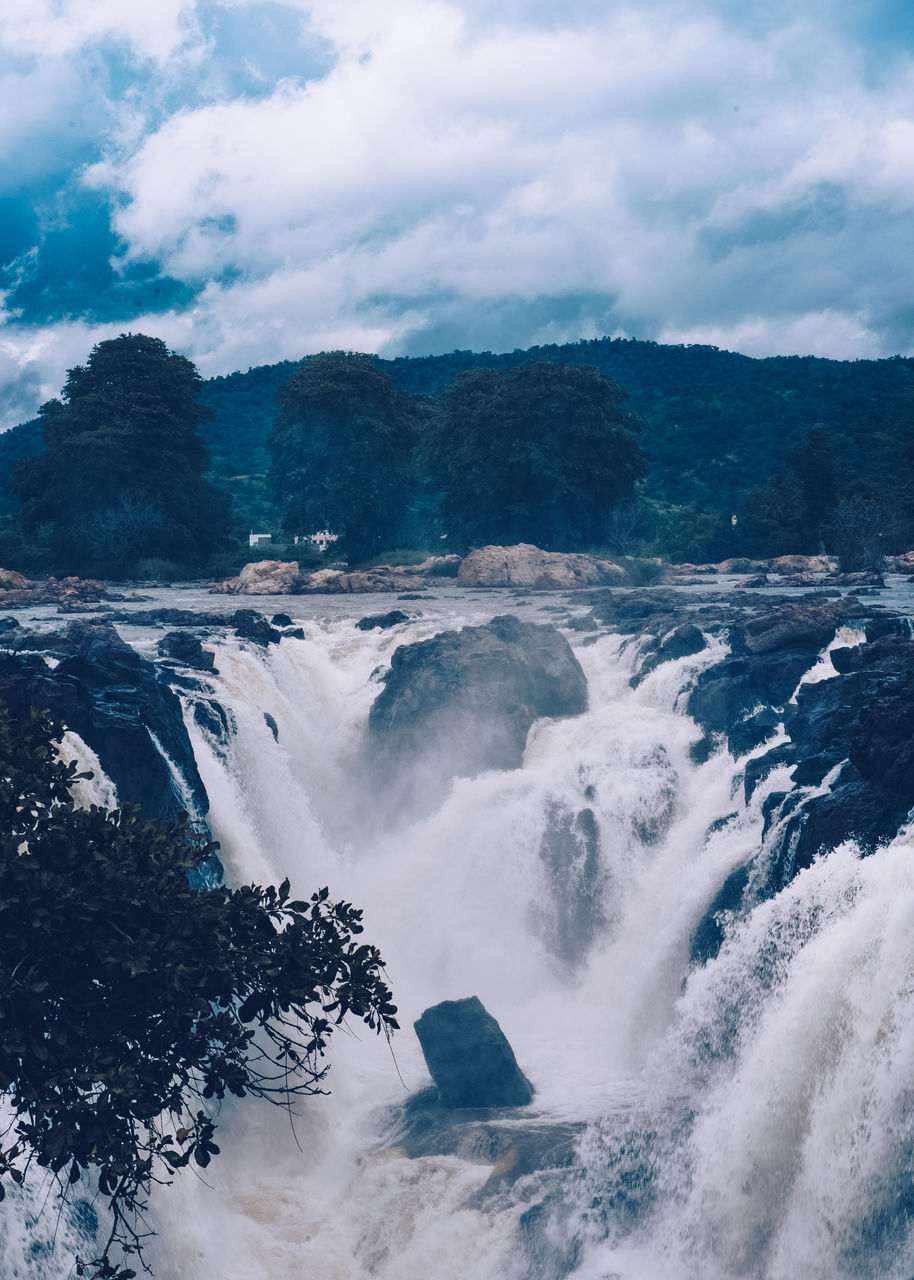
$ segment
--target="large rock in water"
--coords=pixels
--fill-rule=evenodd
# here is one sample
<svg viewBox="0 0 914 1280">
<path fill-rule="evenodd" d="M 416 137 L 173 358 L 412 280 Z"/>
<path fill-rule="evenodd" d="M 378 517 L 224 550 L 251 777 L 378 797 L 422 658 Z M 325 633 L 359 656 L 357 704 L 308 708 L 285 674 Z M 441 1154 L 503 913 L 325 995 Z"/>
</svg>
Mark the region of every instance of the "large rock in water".
<svg viewBox="0 0 914 1280">
<path fill-rule="evenodd" d="M 498 1023 L 487 1011 L 476 996 L 460 1000 L 446 1001 L 427 1009 L 414 1025 L 430 1073 L 443 1103 L 448 1107 L 471 1108 L 525 1106 L 532 1100 L 534 1089 L 518 1066 L 513 1050 Z"/>
<path fill-rule="evenodd" d="M 587 708 L 587 680 L 567 641 L 554 628 L 525 623 L 512 616 L 498 616 L 489 624 L 441 634 L 429 640 L 400 646 L 393 653 L 384 688 L 372 705 L 368 725 L 368 752 L 387 770 L 415 764 L 429 782 L 433 777 L 472 776 L 489 769 L 512 769 L 520 766 L 529 729 L 537 718 L 579 714 Z"/>
<path fill-rule="evenodd" d="M 527 587 L 545 589 L 565 589 L 618 583 L 625 571 L 613 563 L 586 554 L 547 552 L 531 544 L 518 544 L 510 547 L 486 546 L 473 551 L 461 562 L 457 577 L 457 585 L 465 587 Z"/>
</svg>

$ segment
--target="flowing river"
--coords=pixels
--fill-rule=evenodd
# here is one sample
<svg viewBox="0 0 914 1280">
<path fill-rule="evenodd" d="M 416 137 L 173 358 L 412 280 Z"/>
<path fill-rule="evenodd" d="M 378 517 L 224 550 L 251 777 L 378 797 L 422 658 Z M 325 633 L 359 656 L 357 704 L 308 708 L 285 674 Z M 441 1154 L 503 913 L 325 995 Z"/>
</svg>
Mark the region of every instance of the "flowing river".
<svg viewBox="0 0 914 1280">
<path fill-rule="evenodd" d="M 286 609 L 306 634 L 265 649 L 225 635 L 209 637 L 218 674 L 203 677 L 207 696 L 225 712 L 224 728 L 200 723 L 187 692 L 185 718 L 229 883 L 277 883 L 288 874 L 296 898 L 323 886 L 364 909 L 365 937 L 381 949 L 403 1028 L 389 1046 L 360 1027 L 333 1037 L 328 1096 L 309 1099 L 290 1114 L 251 1099 L 225 1104 L 218 1122 L 219 1159 L 154 1194 L 148 1260 L 159 1280 L 729 1280 L 834 1280 L 914 1276 L 914 857 L 906 832 L 866 859 L 847 841 L 734 920 L 717 957 L 689 966 L 691 937 L 731 871 L 764 864 L 763 807 L 770 794 L 791 788 L 787 769 L 773 770 L 745 802 L 739 762 L 723 746 L 698 765 L 689 753 L 701 732 L 684 711 L 684 690 L 726 650 L 717 636 L 698 654 L 662 664 L 633 689 L 638 639 L 566 629 L 586 608 L 569 598 L 444 590 L 407 624 L 362 633 L 352 625 L 359 615 L 397 606 L 386 597 L 270 599 L 267 610 Z M 445 795 L 393 807 L 364 763 L 363 738 L 368 713 L 395 647 L 509 612 L 562 627 L 586 675 L 590 708 L 582 715 L 535 723 L 520 768 L 456 779 Z M 550 1152 L 561 1136 L 567 1156 L 505 1169 L 456 1136 L 452 1150 L 417 1152 L 407 1138 L 410 1102 L 430 1082 L 411 1023 L 431 1004 L 476 994 L 500 1023 L 537 1092 L 531 1107 L 490 1117 L 485 1131 Z M 35 1227 L 34 1212 L 0 1244 L 0 1273 L 57 1280 L 72 1273 L 73 1214 L 55 1228 L 53 1200 Z M 592 813 L 597 837 L 556 861 L 552 836 L 585 808 Z M 126 626 L 121 634 L 149 655 L 160 632 Z M 172 591 L 167 604 L 212 610 L 214 598 Z"/>
</svg>

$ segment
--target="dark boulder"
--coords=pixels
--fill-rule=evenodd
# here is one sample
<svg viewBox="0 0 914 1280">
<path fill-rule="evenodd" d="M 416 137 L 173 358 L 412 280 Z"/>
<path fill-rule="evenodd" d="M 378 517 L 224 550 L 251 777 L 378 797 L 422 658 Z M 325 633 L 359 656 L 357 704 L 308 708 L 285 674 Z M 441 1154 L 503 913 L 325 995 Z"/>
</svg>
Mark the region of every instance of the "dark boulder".
<svg viewBox="0 0 914 1280">
<path fill-rule="evenodd" d="M 214 655 L 211 651 L 203 649 L 200 637 L 184 631 L 173 631 L 168 633 L 158 642 L 157 649 L 159 656 L 183 666 L 202 671 L 214 671 Z"/>
<path fill-rule="evenodd" d="M 512 1049 L 497 1022 L 475 996 L 464 999 L 443 1002 L 426 1010 L 414 1025 L 429 1070 L 443 1105 L 455 1108 L 513 1107 L 528 1105 L 534 1094 L 533 1087 L 520 1070 Z"/>
<path fill-rule="evenodd" d="M 104 770 L 117 788 L 119 801 L 140 805 L 148 816 L 172 820 L 189 805 L 201 819 L 209 805 L 198 773 L 177 696 L 157 679 L 154 665 L 124 642 L 108 622 L 73 621 L 63 633 L 16 633 L 18 652 L 0 652 L 0 699 L 19 715 L 32 706 L 44 708 L 80 736 L 95 752 Z M 49 667 L 44 656 L 56 658 L 56 666 Z"/>
<path fill-rule="evenodd" d="M 356 628 L 362 631 L 366 631 L 374 629 L 388 629 L 409 621 L 409 616 L 401 610 L 392 610 L 384 614 L 365 616 L 355 623 Z"/>
<path fill-rule="evenodd" d="M 293 619 L 286 613 L 277 613 L 270 619 L 272 626 L 279 628 L 288 628 L 294 625 Z"/>
<path fill-rule="evenodd" d="M 473 776 L 487 769 L 512 769 L 520 766 L 529 729 L 537 718 L 580 714 L 587 706 L 587 680 L 567 641 L 552 627 L 523 622 L 512 616 L 499 616 L 486 625 L 441 634 L 429 640 L 399 646 L 393 654 L 383 687 L 371 709 L 368 725 L 368 751 L 388 770 L 420 764 L 425 774 L 422 785 L 455 776 Z"/>
<path fill-rule="evenodd" d="M 278 644 L 282 637 L 281 633 L 269 624 L 265 617 L 253 609 L 243 608 L 235 611 L 228 621 L 233 628 L 236 636 L 264 647 L 274 643 Z"/>
</svg>

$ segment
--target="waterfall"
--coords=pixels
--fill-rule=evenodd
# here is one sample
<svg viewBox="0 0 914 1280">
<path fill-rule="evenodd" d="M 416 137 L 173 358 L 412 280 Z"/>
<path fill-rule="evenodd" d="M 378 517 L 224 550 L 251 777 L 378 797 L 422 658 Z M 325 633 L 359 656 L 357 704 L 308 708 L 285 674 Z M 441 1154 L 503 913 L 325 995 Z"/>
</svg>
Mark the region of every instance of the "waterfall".
<svg viewBox="0 0 914 1280">
<path fill-rule="evenodd" d="M 520 769 L 457 779 L 433 811 L 388 811 L 361 754 L 365 723 L 394 648 L 487 616 L 478 598 L 457 612 L 363 634 L 343 614 L 303 621 L 307 637 L 264 648 L 224 636 L 215 644 L 216 673 L 176 686 L 210 806 L 208 818 L 229 883 L 292 881 L 293 897 L 323 886 L 364 908 L 365 937 L 381 949 L 402 1020 L 392 1048 L 367 1034 L 338 1034 L 331 1049 L 330 1095 L 304 1101 L 293 1118 L 254 1099 L 227 1103 L 218 1122 L 222 1154 L 200 1178 L 186 1171 L 151 1203 L 158 1236 L 147 1253 L 159 1280 L 487 1280 L 794 1280 L 910 1279 L 914 1257 L 906 1222 L 914 1212 L 914 1126 L 910 1066 L 914 1044 L 914 862 L 906 833 L 865 859 L 850 841 L 817 860 L 774 896 L 760 896 L 726 918 L 723 946 L 706 963 L 689 963 L 693 935 L 732 872 L 762 877 L 777 831 L 763 839 L 765 802 L 792 786 L 787 768 L 773 769 L 744 799 L 741 761 L 720 747 L 699 765 L 689 752 L 701 732 L 684 712 L 685 694 L 699 671 L 726 654 L 719 638 L 695 655 L 662 664 L 632 688 L 639 641 L 614 635 L 566 632 L 588 679 L 589 708 L 583 715 L 535 723 Z M 495 1123 L 535 1145 L 569 1134 L 570 1161 L 502 1173 L 467 1147 L 416 1155 L 403 1136 L 404 1107 L 429 1081 L 411 1023 L 431 1003 L 477 994 L 500 1023 L 537 1092 L 530 1108 Z M 805 681 L 827 678 L 830 669 L 813 659 Z"/>
</svg>

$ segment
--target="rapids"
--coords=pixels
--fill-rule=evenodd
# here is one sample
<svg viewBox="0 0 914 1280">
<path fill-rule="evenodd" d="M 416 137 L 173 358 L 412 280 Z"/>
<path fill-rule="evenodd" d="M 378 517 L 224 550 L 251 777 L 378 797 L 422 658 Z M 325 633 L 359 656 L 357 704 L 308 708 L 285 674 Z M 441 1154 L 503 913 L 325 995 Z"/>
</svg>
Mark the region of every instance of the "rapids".
<svg viewBox="0 0 914 1280">
<path fill-rule="evenodd" d="M 590 709 L 580 716 L 534 724 L 521 769 L 458 779 L 434 813 L 388 812 L 360 752 L 368 712 L 394 647 L 503 612 L 560 625 L 581 608 L 554 612 L 555 597 L 524 602 L 446 592 L 416 620 L 387 631 L 356 631 L 351 602 L 284 599 L 276 604 L 304 626 L 307 637 L 264 649 L 224 636 L 215 643 L 217 674 L 201 677 L 227 718 L 225 735 L 194 717 L 195 696 L 177 684 L 228 882 L 291 880 L 294 897 L 323 886 L 364 908 L 365 937 L 381 949 L 403 1027 L 390 1048 L 365 1032 L 335 1036 L 328 1094 L 299 1105 L 294 1116 L 251 1099 L 226 1104 L 218 1121 L 222 1155 L 200 1176 L 187 1171 L 153 1197 L 149 1262 L 159 1280 L 677 1280 L 910 1279 L 914 1263 L 908 1220 L 914 1213 L 914 861 L 906 833 L 865 859 L 847 842 L 729 924 L 719 956 L 689 969 L 691 936 L 731 871 L 760 859 L 765 799 L 791 786 L 785 769 L 772 771 L 744 803 L 739 762 L 721 747 L 702 765 L 689 757 L 700 731 L 684 713 L 684 694 L 699 671 L 726 652 L 719 638 L 697 655 L 665 663 L 632 689 L 638 640 L 565 631 L 587 676 Z M 401 1140 L 404 1107 L 429 1081 L 411 1023 L 431 1003 L 476 994 L 498 1019 L 537 1092 L 530 1108 L 494 1119 L 507 1131 L 567 1125 L 576 1136 L 573 1163 L 510 1177 L 463 1153 L 410 1156 Z M 549 864 L 549 824 L 587 806 L 599 832 L 599 871 Z M 65 1222 L 54 1251 L 13 1230 L 0 1248 L 3 1275 L 59 1280 L 70 1273 Z M 125 629 L 126 637 L 148 652 L 149 633 Z M 828 678 L 820 662 L 807 678 Z"/>
</svg>

